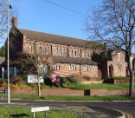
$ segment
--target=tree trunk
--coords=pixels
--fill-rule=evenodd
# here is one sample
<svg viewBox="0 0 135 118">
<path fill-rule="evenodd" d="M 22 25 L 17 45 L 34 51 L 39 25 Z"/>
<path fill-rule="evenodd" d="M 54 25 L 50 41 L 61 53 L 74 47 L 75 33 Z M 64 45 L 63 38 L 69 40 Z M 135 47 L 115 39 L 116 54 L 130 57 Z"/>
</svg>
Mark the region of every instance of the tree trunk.
<svg viewBox="0 0 135 118">
<path fill-rule="evenodd" d="M 127 61 L 129 73 L 129 96 L 132 96 L 133 90 L 133 74 L 131 66 L 130 58 L 129 54 L 127 57 Z"/>
<path fill-rule="evenodd" d="M 40 98 L 41 94 L 41 89 L 40 82 L 39 73 L 37 77 L 38 81 L 38 95 Z"/>
</svg>

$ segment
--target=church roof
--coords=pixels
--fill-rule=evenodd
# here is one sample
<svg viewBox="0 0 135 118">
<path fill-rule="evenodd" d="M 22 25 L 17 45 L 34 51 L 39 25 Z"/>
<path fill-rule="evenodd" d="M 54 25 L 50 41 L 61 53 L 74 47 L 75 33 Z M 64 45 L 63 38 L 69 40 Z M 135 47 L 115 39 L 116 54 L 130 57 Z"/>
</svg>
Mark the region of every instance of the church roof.
<svg viewBox="0 0 135 118">
<path fill-rule="evenodd" d="M 103 48 L 103 45 L 99 43 L 92 41 L 84 40 L 76 38 L 71 37 L 63 36 L 52 34 L 40 32 L 28 30 L 23 30 L 25 29 L 21 30 L 20 30 L 23 34 L 23 35 L 32 40 L 40 41 L 44 41 L 50 43 L 60 44 L 64 45 L 68 45 L 80 47 L 87 48 L 98 48 L 96 47 L 100 48 Z"/>
</svg>

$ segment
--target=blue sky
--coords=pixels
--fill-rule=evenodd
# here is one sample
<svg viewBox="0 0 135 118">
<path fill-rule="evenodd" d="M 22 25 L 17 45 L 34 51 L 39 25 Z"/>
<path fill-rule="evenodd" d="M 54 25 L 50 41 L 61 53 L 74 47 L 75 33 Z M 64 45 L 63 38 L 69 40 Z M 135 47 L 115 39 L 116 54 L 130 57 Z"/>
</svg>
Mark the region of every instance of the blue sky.
<svg viewBox="0 0 135 118">
<path fill-rule="evenodd" d="M 45 32 L 62 35 L 73 37 L 81 38 L 86 39 L 88 36 L 87 32 L 85 31 L 87 18 L 88 14 L 92 12 L 95 8 L 99 6 L 101 2 L 101 0 L 17 0 L 19 1 L 16 0 L 16 3 L 14 2 L 11 3 L 14 5 L 17 12 L 15 14 L 17 15 L 18 19 L 18 26 L 19 28 L 28 29 Z M 50 3 L 51 1 L 55 3 L 53 4 L 54 3 Z M 56 3 L 57 3 L 57 7 L 55 4 Z"/>
</svg>

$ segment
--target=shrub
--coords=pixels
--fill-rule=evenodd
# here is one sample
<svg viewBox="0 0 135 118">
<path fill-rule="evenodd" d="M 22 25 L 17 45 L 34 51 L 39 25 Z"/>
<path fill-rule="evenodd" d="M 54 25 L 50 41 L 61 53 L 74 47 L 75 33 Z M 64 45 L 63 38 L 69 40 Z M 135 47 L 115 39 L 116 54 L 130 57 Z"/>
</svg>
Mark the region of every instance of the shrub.
<svg viewBox="0 0 135 118">
<path fill-rule="evenodd" d="M 76 78 L 72 76 L 73 77 L 65 77 L 61 78 L 63 82 L 63 87 L 69 87 L 75 85 L 79 83 L 77 80 L 78 79 L 74 79 Z"/>
<path fill-rule="evenodd" d="M 16 76 L 11 78 L 11 83 L 14 84 L 20 84 L 24 83 L 23 78 L 20 76 Z"/>
<path fill-rule="evenodd" d="M 20 79 L 21 77 L 23 81 L 27 82 L 27 75 L 20 75 Z"/>
<path fill-rule="evenodd" d="M 49 76 L 45 77 L 45 84 L 46 84 L 52 87 L 52 86 L 56 86 L 57 87 L 61 86 L 61 80 L 59 76 L 60 75 L 58 75 L 54 73 L 53 73 Z"/>
<path fill-rule="evenodd" d="M 4 83 L 4 81 L 2 80 L 0 80 L 0 87 L 2 87 Z"/>
<path fill-rule="evenodd" d="M 56 74 L 54 74 L 50 75 L 50 76 L 45 78 L 45 84 L 50 86 L 53 87 L 51 86 L 60 87 L 67 87 L 74 84 L 78 83 L 78 81 L 73 77 L 60 77 L 60 76 Z"/>
</svg>

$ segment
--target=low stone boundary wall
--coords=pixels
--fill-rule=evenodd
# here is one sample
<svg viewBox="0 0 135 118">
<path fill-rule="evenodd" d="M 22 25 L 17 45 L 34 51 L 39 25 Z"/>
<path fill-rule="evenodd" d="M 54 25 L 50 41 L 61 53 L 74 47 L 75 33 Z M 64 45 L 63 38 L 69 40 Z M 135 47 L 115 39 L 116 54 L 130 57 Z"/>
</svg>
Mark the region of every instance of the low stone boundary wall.
<svg viewBox="0 0 135 118">
<path fill-rule="evenodd" d="M 84 93 L 83 90 L 76 90 L 64 88 L 54 88 L 50 89 L 42 90 L 42 95 L 53 96 L 83 96 Z"/>
<path fill-rule="evenodd" d="M 49 88 L 45 89 L 42 89 L 42 95 L 45 96 L 124 96 L 128 95 L 128 90 L 115 90 L 99 89 L 83 90 L 76 90 L 64 88 Z M 36 91 L 31 89 L 31 91 L 29 88 L 28 92 L 25 88 L 25 90 L 21 89 L 17 89 L 16 91 L 15 88 L 12 92 L 12 93 L 19 94 L 35 94 L 36 96 L 37 92 Z M 135 96 L 135 90 L 133 91 L 134 93 Z"/>
<path fill-rule="evenodd" d="M 93 96 L 121 96 L 124 95 L 122 96 L 128 95 L 128 90 L 114 90 L 100 89 L 92 89 L 94 90 L 90 90 L 90 95 Z"/>
</svg>

